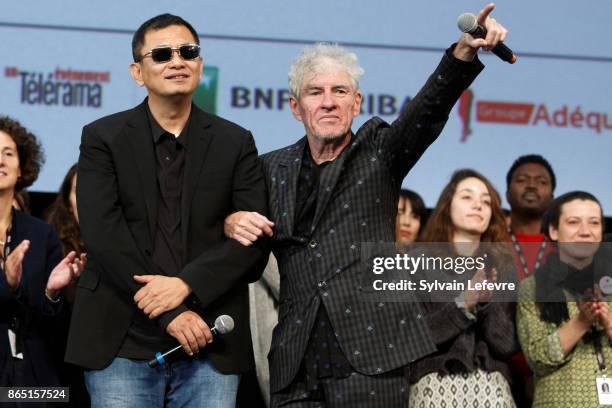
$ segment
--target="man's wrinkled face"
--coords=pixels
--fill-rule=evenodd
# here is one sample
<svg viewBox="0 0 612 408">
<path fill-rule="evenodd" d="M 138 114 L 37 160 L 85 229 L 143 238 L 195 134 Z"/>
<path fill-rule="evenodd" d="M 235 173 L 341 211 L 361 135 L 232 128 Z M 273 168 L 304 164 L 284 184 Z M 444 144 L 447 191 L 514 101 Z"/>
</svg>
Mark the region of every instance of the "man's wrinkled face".
<svg viewBox="0 0 612 408">
<path fill-rule="evenodd" d="M 350 132 L 353 119 L 359 114 L 362 97 L 361 91 L 354 90 L 349 76 L 346 71 L 339 67 L 332 65 L 321 71 L 310 76 L 305 79 L 301 88 L 299 99 L 290 96 L 290 104 L 294 117 L 303 123 L 309 138 L 321 141 L 333 141 L 347 136 Z"/>
</svg>

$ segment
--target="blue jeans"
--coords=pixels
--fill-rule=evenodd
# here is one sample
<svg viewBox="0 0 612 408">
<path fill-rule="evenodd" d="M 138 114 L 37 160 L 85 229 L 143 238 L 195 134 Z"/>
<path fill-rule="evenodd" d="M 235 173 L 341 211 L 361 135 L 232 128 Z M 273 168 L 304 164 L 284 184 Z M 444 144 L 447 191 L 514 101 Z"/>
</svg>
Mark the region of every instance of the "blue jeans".
<svg viewBox="0 0 612 408">
<path fill-rule="evenodd" d="M 135 360 L 116 357 L 106 369 L 85 371 L 85 383 L 91 397 L 92 408 L 104 407 L 119 408 L 207 407 L 216 408 L 234 408 L 240 375 L 225 375 L 216 370 L 207 359 L 202 358 L 169 363 L 162 367 L 150 368 L 145 360 Z"/>
</svg>

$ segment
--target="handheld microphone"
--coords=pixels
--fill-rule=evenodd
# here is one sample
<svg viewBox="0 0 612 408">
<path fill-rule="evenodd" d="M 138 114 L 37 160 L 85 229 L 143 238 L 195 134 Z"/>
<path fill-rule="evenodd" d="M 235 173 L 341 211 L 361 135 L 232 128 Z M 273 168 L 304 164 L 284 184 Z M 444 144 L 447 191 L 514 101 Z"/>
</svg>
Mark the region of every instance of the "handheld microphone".
<svg viewBox="0 0 612 408">
<path fill-rule="evenodd" d="M 487 30 L 482 26 L 478 24 L 476 16 L 471 13 L 464 13 L 459 16 L 457 22 L 458 27 L 462 32 L 467 33 L 476 38 L 486 38 Z M 501 42 L 499 42 L 491 51 L 501 59 L 511 64 L 515 63 L 518 58 L 511 49 Z"/>
<path fill-rule="evenodd" d="M 214 339 L 215 338 L 220 335 L 226 334 L 230 332 L 234 329 L 234 322 L 233 318 L 228 315 L 220 315 L 215 321 L 214 326 L 210 329 Z M 167 361 L 169 359 L 179 354 L 179 353 L 182 348 L 181 344 L 163 353 L 159 352 L 155 353 L 155 358 L 148 362 L 149 367 L 154 368 L 158 366 L 163 366 Z"/>
</svg>

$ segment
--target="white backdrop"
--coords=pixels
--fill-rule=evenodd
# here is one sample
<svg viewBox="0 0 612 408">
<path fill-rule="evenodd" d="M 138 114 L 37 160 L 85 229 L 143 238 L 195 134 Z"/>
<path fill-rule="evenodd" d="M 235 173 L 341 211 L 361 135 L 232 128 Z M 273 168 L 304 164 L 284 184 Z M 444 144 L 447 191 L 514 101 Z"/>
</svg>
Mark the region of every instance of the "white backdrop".
<svg viewBox="0 0 612 408">
<path fill-rule="evenodd" d="M 56 191 L 67 168 L 77 160 L 82 125 L 108 114 L 139 104 L 145 94 L 129 77 L 131 33 L 145 20 L 164 11 L 182 15 L 200 32 L 209 83 L 201 85 L 211 110 L 253 131 L 261 153 L 295 142 L 304 133 L 302 125 L 292 118 L 286 103 L 287 69 L 302 45 L 323 40 L 343 43 L 358 55 L 366 72 L 360 85 L 368 102 L 381 100 L 385 103 L 367 103 L 354 129 L 374 113 L 390 121 L 397 115 L 387 102 L 392 101 L 398 109 L 406 98 L 415 95 L 439 60 L 444 49 L 459 37 L 455 18 L 464 11 L 476 12 L 486 3 L 468 0 L 398 1 L 379 2 L 355 0 L 293 2 L 236 0 L 227 2 L 185 0 L 178 2 L 131 0 L 116 2 L 88 1 L 24 1 L 3 3 L 0 18 L 0 113 L 15 117 L 42 139 L 48 161 L 32 191 Z M 433 206 L 443 185 L 456 168 L 471 167 L 485 173 L 504 194 L 506 171 L 517 156 L 528 153 L 540 153 L 550 161 L 558 176 L 557 194 L 580 188 L 599 196 L 607 214 L 612 214 L 612 192 L 607 179 L 612 169 L 612 111 L 609 94 L 612 90 L 612 28 L 608 20 L 612 12 L 612 3 L 606 0 L 592 0 L 584 4 L 566 0 L 529 2 L 499 1 L 493 15 L 511 30 L 507 43 L 521 58 L 513 67 L 490 55 L 481 55 L 486 68 L 471 88 L 471 100 L 453 110 L 445 130 L 406 178 L 404 185 L 422 194 L 428 206 Z M 509 118 L 523 118 L 523 124 L 503 122 Z M 78 78 L 87 71 L 96 75 Z M 470 135 L 464 135 L 464 128 L 472 129 Z"/>
</svg>

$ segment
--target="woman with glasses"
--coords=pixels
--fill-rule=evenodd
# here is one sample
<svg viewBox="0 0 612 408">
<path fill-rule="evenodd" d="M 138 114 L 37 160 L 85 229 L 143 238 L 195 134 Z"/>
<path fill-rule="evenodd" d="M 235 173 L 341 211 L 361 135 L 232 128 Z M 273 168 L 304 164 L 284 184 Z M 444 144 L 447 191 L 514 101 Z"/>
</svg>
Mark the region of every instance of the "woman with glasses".
<svg viewBox="0 0 612 408">
<path fill-rule="evenodd" d="M 64 356 L 54 354 L 52 341 L 57 329 L 57 318 L 63 307 L 62 289 L 81 273 L 85 257 L 77 258 L 73 251 L 62 259 L 61 245 L 52 227 L 44 222 L 13 208 L 15 194 L 31 185 L 36 179 L 43 162 L 43 155 L 37 139 L 16 121 L 7 117 L 0 117 L 0 315 L 0 386 L 7 387 L 32 386 L 59 386 L 57 366 Z"/>
</svg>

